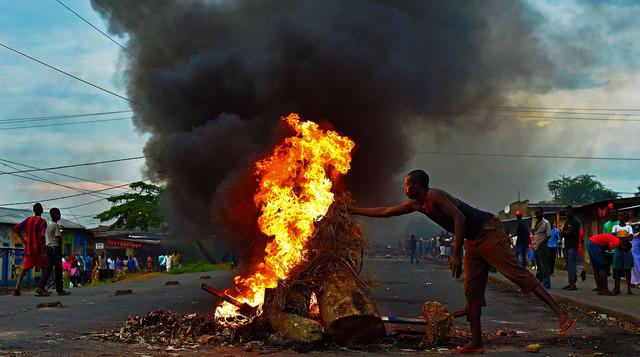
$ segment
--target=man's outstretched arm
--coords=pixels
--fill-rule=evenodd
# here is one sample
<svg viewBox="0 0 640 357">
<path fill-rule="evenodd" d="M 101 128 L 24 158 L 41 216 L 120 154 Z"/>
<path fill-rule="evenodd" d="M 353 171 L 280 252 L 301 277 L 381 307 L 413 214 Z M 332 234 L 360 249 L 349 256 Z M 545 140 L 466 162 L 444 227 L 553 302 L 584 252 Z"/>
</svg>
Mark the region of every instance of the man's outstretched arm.
<svg viewBox="0 0 640 357">
<path fill-rule="evenodd" d="M 409 200 L 402 204 L 388 207 L 378 207 L 370 208 L 349 206 L 349 212 L 352 214 L 373 217 L 389 217 L 402 215 L 407 214 L 414 212 L 418 210 L 419 206 L 417 202 L 413 200 Z"/>
</svg>

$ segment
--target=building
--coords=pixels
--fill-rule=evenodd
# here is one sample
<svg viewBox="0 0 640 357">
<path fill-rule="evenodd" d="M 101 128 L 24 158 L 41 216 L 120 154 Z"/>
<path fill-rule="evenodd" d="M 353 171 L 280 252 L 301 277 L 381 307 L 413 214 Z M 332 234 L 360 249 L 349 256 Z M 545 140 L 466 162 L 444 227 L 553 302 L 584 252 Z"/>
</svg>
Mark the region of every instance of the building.
<svg viewBox="0 0 640 357">
<path fill-rule="evenodd" d="M 33 211 L 26 209 L 4 208 L 0 207 L 0 249 L 0 286 L 5 288 L 11 285 L 15 284 L 15 280 L 20 273 L 23 259 L 23 244 L 14 230 L 15 225 L 21 222 L 26 218 L 33 215 Z M 88 236 L 84 226 L 70 221 L 63 218 L 58 222 L 62 227 L 62 249 L 63 255 L 78 254 L 86 254 L 87 244 L 86 236 Z M 24 283 L 28 285 L 33 284 L 40 274 L 33 269 L 27 273 Z M 52 221 L 48 212 L 44 212 L 41 216 L 48 222 Z"/>
<path fill-rule="evenodd" d="M 130 256 L 145 257 L 150 256 L 155 257 L 162 252 L 162 241 L 168 238 L 167 234 L 164 230 L 156 229 L 151 229 L 148 231 L 132 231 L 121 229 L 116 229 L 106 226 L 101 226 L 89 230 L 90 234 L 87 240 L 88 244 L 87 254 L 100 254 L 104 253 L 108 256 L 124 258 L 126 256 Z"/>
</svg>

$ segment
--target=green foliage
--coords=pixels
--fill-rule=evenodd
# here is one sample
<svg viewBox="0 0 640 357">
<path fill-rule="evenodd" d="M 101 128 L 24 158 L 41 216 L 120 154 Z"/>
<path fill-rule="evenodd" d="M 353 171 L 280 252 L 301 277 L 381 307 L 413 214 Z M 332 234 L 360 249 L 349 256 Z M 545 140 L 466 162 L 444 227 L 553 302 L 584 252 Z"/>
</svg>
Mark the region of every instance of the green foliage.
<svg viewBox="0 0 640 357">
<path fill-rule="evenodd" d="M 169 272 L 171 274 L 178 274 L 198 272 L 205 272 L 215 270 L 222 270 L 231 269 L 231 263 L 221 263 L 217 264 L 205 263 L 190 263 L 188 264 L 184 264 L 180 267 L 176 267 L 172 268 Z"/>
<path fill-rule="evenodd" d="M 163 191 L 160 187 L 152 184 L 148 184 L 141 181 L 132 183 L 129 187 L 136 192 L 130 192 L 110 197 L 107 200 L 113 205 L 110 209 L 94 216 L 102 222 L 116 219 L 112 226 L 118 228 L 124 227 L 128 229 L 141 229 L 146 231 L 150 227 L 163 227 L 166 221 L 159 208 L 159 198 Z"/>
<path fill-rule="evenodd" d="M 618 198 L 618 194 L 614 191 L 605 187 L 602 183 L 596 180 L 594 175 L 583 174 L 573 178 L 563 175 L 558 178 L 548 182 L 547 187 L 553 196 L 553 202 L 560 204 L 581 204 L 613 199 Z"/>
</svg>

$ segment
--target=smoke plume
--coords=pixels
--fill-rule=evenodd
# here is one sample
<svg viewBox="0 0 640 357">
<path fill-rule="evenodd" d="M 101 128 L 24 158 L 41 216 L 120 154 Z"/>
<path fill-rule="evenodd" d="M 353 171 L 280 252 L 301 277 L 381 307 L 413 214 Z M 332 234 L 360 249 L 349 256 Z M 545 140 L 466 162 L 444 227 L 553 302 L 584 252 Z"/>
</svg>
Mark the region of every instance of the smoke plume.
<svg viewBox="0 0 640 357">
<path fill-rule="evenodd" d="M 445 141 L 461 127 L 470 135 L 500 126 L 485 115 L 468 116 L 482 108 L 505 104 L 508 94 L 522 89 L 544 91 L 558 85 L 540 78 L 550 78 L 554 68 L 534 31 L 538 17 L 525 3 L 513 1 L 369 1 L 357 0 L 279 1 L 111 0 L 92 0 L 93 8 L 108 20 L 109 32 L 127 37 L 131 56 L 123 57 L 128 96 L 140 105 L 134 106 L 136 127 L 152 135 L 145 148 L 148 172 L 168 185 L 170 195 L 166 209 L 173 229 L 194 237 L 248 235 L 255 233 L 255 211 L 252 200 L 251 164 L 283 135 L 278 118 L 296 111 L 304 118 L 331 124 L 332 128 L 354 139 L 357 144 L 352 167 L 345 184 L 361 204 L 379 204 L 402 191 L 392 179 L 402 175 L 416 148 L 413 128 L 421 128 Z"/>
</svg>

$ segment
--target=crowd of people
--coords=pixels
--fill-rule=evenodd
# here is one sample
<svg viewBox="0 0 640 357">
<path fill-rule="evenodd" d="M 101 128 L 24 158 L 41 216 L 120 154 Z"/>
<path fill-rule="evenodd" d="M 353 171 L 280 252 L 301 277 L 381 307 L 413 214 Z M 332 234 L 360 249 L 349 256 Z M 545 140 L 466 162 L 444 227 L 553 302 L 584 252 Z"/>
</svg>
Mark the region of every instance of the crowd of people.
<svg viewBox="0 0 640 357">
<path fill-rule="evenodd" d="M 21 295 L 21 284 L 26 272 L 35 267 L 43 272 L 37 284 L 35 296 L 48 296 L 52 293 L 47 289 L 55 287 L 57 294 L 61 296 L 70 294 L 64 287 L 72 288 L 99 282 L 119 280 L 129 274 L 155 271 L 168 272 L 174 268 L 181 266 L 181 255 L 177 253 L 171 253 L 161 254 L 156 261 L 151 255 L 145 258 L 134 255 L 96 253 L 84 256 L 73 254 L 62 257 L 62 228 L 58 223 L 61 218 L 60 210 L 56 208 L 50 209 L 51 222 L 47 222 L 42 216 L 43 208 L 40 203 L 36 203 L 33 207 L 34 214 L 15 226 L 14 230 L 22 242 L 24 247 L 23 267 L 18 277 L 13 294 L 17 296 Z"/>
</svg>

